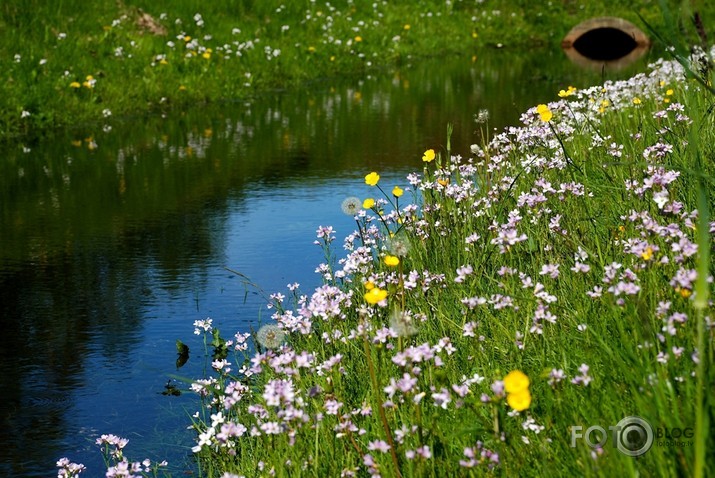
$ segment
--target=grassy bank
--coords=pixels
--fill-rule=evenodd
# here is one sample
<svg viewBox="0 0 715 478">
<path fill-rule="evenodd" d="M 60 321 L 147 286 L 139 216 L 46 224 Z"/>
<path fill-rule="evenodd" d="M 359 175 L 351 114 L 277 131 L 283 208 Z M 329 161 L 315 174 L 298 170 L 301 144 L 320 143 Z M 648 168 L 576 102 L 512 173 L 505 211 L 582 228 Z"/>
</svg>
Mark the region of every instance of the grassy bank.
<svg viewBox="0 0 715 478">
<path fill-rule="evenodd" d="M 520 126 L 506 129 L 486 144 L 473 145 L 470 157 L 452 156 L 449 140 L 415 159 L 415 170 L 403 184 L 384 184 L 377 172 L 366 171 L 365 182 L 375 190 L 370 198 L 334 198 L 356 221 L 356 230 L 340 243 L 330 227 L 319 227 L 316 242 L 326 250 L 326 262 L 318 267 L 325 285 L 302 293 L 296 285 L 270 297 L 273 319 L 255 334 L 227 335 L 204 320 L 195 322 L 196 334 L 205 334 L 206 355 L 215 373 L 193 384 L 204 404 L 194 417 L 199 475 L 212 477 L 269 476 L 710 476 L 715 468 L 712 427 L 714 394 L 712 294 L 712 223 L 715 131 L 708 73 L 688 80 L 678 63 L 661 61 L 647 74 L 593 88 L 563 90 L 551 103 L 526 110 Z M 113 436 L 100 439 L 110 459 L 110 472 L 128 464 L 123 443 Z"/>
<path fill-rule="evenodd" d="M 91 5 L 75 0 L 57 2 L 8 0 L 0 4 L 0 139 L 30 141 L 48 135 L 53 129 L 91 122 L 101 125 L 104 118 L 164 111 L 209 101 L 233 100 L 276 88 L 284 88 L 315 78 L 348 74 L 359 74 L 422 56 L 450 54 L 481 55 L 490 48 L 527 49 L 542 46 L 557 47 L 568 30 L 580 21 L 594 16 L 617 15 L 639 24 L 639 14 L 655 25 L 662 24 L 659 10 L 653 1 L 641 0 L 624 6 L 623 2 L 554 2 L 452 1 L 422 0 L 418 2 L 314 1 L 307 0 L 286 2 L 237 0 L 207 3 L 196 1 L 99 0 Z M 713 16 L 696 3 L 684 9 L 673 3 L 685 23 L 693 10 L 701 10 L 706 27 Z"/>
<path fill-rule="evenodd" d="M 215 360 L 216 380 L 196 387 L 206 394 L 206 409 L 197 422 L 197 455 L 207 477 L 227 471 L 246 476 L 364 476 L 445 476 L 494 474 L 499 476 L 698 475 L 715 466 L 707 418 L 713 407 L 706 401 L 704 416 L 697 402 L 713 394 L 712 332 L 704 277 L 713 267 L 706 254 L 713 228 L 697 195 L 702 174 L 705 188 L 712 187 L 712 116 L 707 113 L 713 97 L 692 82 L 684 82 L 677 65 L 664 63 L 648 76 L 564 94 L 562 99 L 525 113 L 523 125 L 500 134 L 490 144 L 475 145 L 473 158 L 452 157 L 448 149 L 425 153 L 423 171 L 397 187 L 414 192 L 414 205 L 404 205 L 409 194 L 379 181 L 379 172 L 364 179 L 376 188 L 374 197 L 357 203 L 358 230 L 344 241 L 347 257 L 338 252 L 329 229 L 319 228 L 317 240 L 337 255 L 321 266 L 326 284 L 305 298 L 291 291 L 274 300 L 276 341 L 256 336 L 262 354 L 233 358 L 238 373 L 224 371 L 231 365 Z M 593 448 L 582 438 L 590 427 L 629 426 L 627 416 L 639 416 L 651 426 L 656 441 L 637 459 L 617 450 L 642 451 L 645 445 L 629 448 L 627 435 L 589 435 Z"/>
</svg>

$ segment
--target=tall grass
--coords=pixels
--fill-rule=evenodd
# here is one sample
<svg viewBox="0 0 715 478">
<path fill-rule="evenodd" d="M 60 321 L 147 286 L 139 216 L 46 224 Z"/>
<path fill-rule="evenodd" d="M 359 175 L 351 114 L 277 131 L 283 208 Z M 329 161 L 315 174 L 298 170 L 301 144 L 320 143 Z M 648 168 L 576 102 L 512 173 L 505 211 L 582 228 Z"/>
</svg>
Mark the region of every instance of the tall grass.
<svg viewBox="0 0 715 478">
<path fill-rule="evenodd" d="M 493 474 L 503 476 L 705 476 L 713 471 L 713 438 L 709 424 L 715 375 L 712 368 L 713 326 L 709 296 L 713 267 L 708 255 L 715 226 L 707 216 L 713 201 L 708 192 L 713 181 L 711 96 L 675 62 L 659 61 L 648 75 L 563 94 L 561 99 L 525 112 L 522 125 L 502 132 L 485 145 L 473 145 L 471 158 L 452 156 L 447 149 L 414 160 L 424 168 L 401 187 L 414 195 L 407 206 L 400 190 L 380 183 L 379 171 L 365 177 L 376 193 L 356 215 L 358 230 L 343 241 L 347 256 L 336 251 L 332 230 L 320 227 L 317 241 L 337 258 L 320 266 L 325 284 L 306 296 L 293 289 L 273 296 L 274 324 L 282 339 L 247 349 L 248 336 L 238 334 L 235 357 L 213 356 L 214 377 L 194 385 L 205 403 L 193 422 L 198 436 L 195 452 L 203 476 L 444 476 Z M 510 373 L 517 369 L 528 376 L 528 386 L 515 388 Z"/>
</svg>

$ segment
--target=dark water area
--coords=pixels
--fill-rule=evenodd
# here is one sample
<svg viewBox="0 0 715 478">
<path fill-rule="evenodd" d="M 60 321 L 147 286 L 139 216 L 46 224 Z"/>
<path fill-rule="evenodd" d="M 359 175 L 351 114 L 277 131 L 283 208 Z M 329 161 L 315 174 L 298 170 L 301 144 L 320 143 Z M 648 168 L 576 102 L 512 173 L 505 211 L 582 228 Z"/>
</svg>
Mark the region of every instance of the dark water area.
<svg viewBox="0 0 715 478">
<path fill-rule="evenodd" d="M 299 282 L 301 292 L 309 295 L 321 280 L 313 270 L 323 259 L 323 251 L 312 243 L 319 225 L 331 225 L 337 230 L 337 255 L 342 238 L 354 230 L 354 222 L 339 210 L 345 196 L 367 197 L 375 193 L 362 180 L 369 171 L 379 171 L 382 185 L 407 187 L 406 174 L 421 169 L 422 152 L 445 147 L 447 124 L 453 123 L 452 150 L 467 156 L 471 144 L 482 141 L 474 116 L 481 109 L 489 110 L 489 131 L 518 123 L 519 115 L 534 104 L 555 100 L 560 88 L 601 83 L 604 73 L 581 71 L 558 52 L 536 51 L 522 57 L 496 50 L 479 57 L 429 59 L 365 78 L 321 81 L 290 92 L 277 92 L 237 103 L 203 106 L 150 118 L 114 120 L 65 132 L 47 143 L 9 147 L 0 159 L 0 477 L 56 476 L 55 461 L 65 456 L 90 468 L 83 476 L 103 476 L 105 469 L 95 439 L 101 434 L 112 433 L 130 439 L 124 454 L 132 460 L 167 460 L 175 477 L 192 470 L 193 434 L 186 428 L 200 403 L 190 391 L 176 397 L 162 394 L 173 377 L 202 378 L 206 363 L 201 337 L 194 335 L 193 321 L 210 317 L 226 337 L 258 327 L 271 317 L 264 298 L 226 267 L 240 272 L 267 292 L 287 293 L 286 284 Z M 176 371 L 176 339 L 188 344 L 192 352 L 188 364 Z M 645 68 L 647 57 L 625 72 L 604 74 L 606 79 L 622 78 Z"/>
</svg>

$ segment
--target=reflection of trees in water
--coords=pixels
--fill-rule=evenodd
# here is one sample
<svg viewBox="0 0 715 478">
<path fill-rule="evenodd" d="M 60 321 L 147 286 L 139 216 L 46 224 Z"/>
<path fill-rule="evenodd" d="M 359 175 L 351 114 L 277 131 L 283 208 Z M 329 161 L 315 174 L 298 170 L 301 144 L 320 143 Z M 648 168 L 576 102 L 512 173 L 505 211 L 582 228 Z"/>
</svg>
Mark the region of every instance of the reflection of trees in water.
<svg viewBox="0 0 715 478">
<path fill-rule="evenodd" d="M 107 244 L 97 245 L 88 241 L 67 247 L 51 261 L 7 273 L 0 281 L 0 303 L 3 309 L 0 319 L 0 389 L 3 395 L 0 404 L 0 464 L 0 475 L 19 476 L 26 472 L 19 462 L 25 462 L 35 467 L 44 462 L 51 468 L 56 458 L 44 445 L 63 438 L 69 429 L 78 425 L 66 422 L 73 394 L 84 387 L 83 376 L 102 381 L 104 375 L 129 374 L 126 357 L 142 340 L 144 304 L 151 300 L 157 283 L 155 273 L 162 275 L 159 282 L 171 287 L 180 284 L 190 275 L 192 285 L 200 287 L 206 273 L 197 268 L 197 261 L 211 262 L 225 235 L 221 227 L 200 211 L 190 211 L 183 215 L 171 215 L 160 223 L 131 228 Z M 112 370 L 93 370 L 83 374 L 89 357 L 111 365 Z"/>
<path fill-rule="evenodd" d="M 41 446 L 51 439 L 62 437 L 69 427 L 65 415 L 70 408 L 73 393 L 84 385 L 80 382 L 86 358 L 90 352 L 103 355 L 121 364 L 122 354 L 136 343 L 136 335 L 141 326 L 139 308 L 134 284 L 142 283 L 132 265 L 117 266 L 118 259 L 91 251 L 78 250 L 65 256 L 55 264 L 30 267 L 8 274 L 0 284 L 0 300 L 4 309 L 0 325 L 6 333 L 0 334 L 0 387 L 3 391 L 3 399 L 0 403 L 0 462 L 20 467 L 18 461 L 3 458 L 22 456 L 24 461 L 34 465 L 47 461 L 52 452 Z M 29 470 L 0 468 L 5 476 L 19 476 Z"/>
</svg>

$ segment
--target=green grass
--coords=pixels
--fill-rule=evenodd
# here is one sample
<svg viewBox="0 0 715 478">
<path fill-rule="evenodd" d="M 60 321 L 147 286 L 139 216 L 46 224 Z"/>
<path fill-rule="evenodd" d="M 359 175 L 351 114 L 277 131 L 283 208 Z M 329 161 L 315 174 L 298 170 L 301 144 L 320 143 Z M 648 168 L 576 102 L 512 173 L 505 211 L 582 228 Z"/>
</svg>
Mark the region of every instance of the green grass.
<svg viewBox="0 0 715 478">
<path fill-rule="evenodd" d="M 376 183 L 375 198 L 384 198 L 359 221 L 359 231 L 351 239 L 347 266 L 328 234 L 319 239 L 338 257 L 326 260 L 325 285 L 303 299 L 275 301 L 277 322 L 288 332 L 280 349 L 257 346 L 262 355 L 247 354 L 245 363 L 253 372 L 218 372 L 194 427 L 204 438 L 198 457 L 201 476 L 221 476 L 225 472 L 248 476 L 324 476 L 376 473 L 392 476 L 709 476 L 715 466 L 710 421 L 713 417 L 713 332 L 707 275 L 712 275 L 712 227 L 706 211 L 713 209 L 713 95 L 696 81 L 672 71 L 674 63 L 665 63 L 649 75 L 579 91 L 548 106 L 554 117 L 544 123 L 534 108 L 526 125 L 473 148 L 474 157 L 460 158 L 443 149 L 425 167 L 412 189 L 417 212 L 398 204 L 391 185 Z M 653 445 L 638 458 L 619 452 L 610 428 L 632 415 L 648 422 L 655 436 Z M 495 387 L 513 369 L 528 375 L 531 404 L 516 415 Z M 497 467 L 477 453 L 473 468 L 465 468 L 465 448 L 482 447 L 499 455 Z M 592 426 L 601 427 L 609 436 L 601 448 L 588 447 L 583 437 Z M 225 408 L 228 383 L 242 383 L 239 401 Z M 243 425 L 241 436 L 216 437 L 226 422 Z M 421 347 L 424 353 L 406 364 L 399 358 Z M 313 358 L 303 369 L 295 357 L 303 353 Z M 245 357 L 240 353 L 229 359 L 238 370 Z M 414 456 L 415 450 L 429 450 L 429 457 Z M 304 331 L 296 325 L 295 317 L 304 317 Z M 595 442 L 604 437 L 597 432 L 588 437 Z M 394 391 L 401 378 L 406 391 Z M 408 323 L 394 319 L 408 313 Z M 326 366 L 339 355 L 339 365 Z"/>
<path fill-rule="evenodd" d="M 108 111 L 117 116 L 144 114 L 208 102 L 232 100 L 277 88 L 286 88 L 316 78 L 361 73 L 396 65 L 408 59 L 446 54 L 483 55 L 495 47 L 524 50 L 544 46 L 554 49 L 572 26 L 592 16 L 618 15 L 641 25 L 639 15 L 656 26 L 662 24 L 660 13 L 651 1 L 643 0 L 627 5 L 616 1 L 590 2 L 483 2 L 422 0 L 418 2 L 316 1 L 255 1 L 241 0 L 214 2 L 185 1 L 103 0 L 91 3 L 68 0 L 54 2 L 7 0 L 0 7 L 0 139 L 26 141 L 46 136 L 56 128 L 101 121 Z M 714 13 L 696 4 L 688 10 L 673 4 L 682 24 L 689 25 L 689 11 L 700 11 L 706 28 L 712 23 Z M 91 89 L 82 86 L 89 75 L 96 80 Z M 70 87 L 76 81 L 80 88 Z"/>
</svg>

